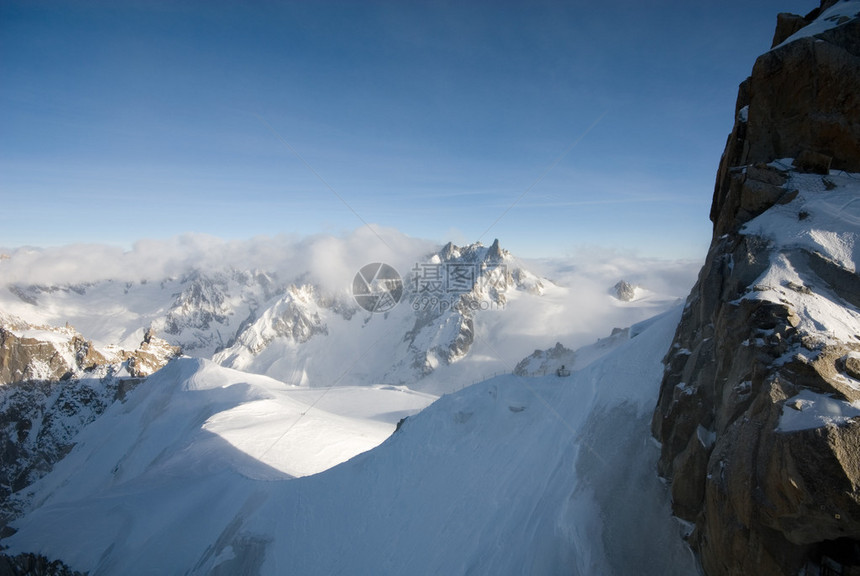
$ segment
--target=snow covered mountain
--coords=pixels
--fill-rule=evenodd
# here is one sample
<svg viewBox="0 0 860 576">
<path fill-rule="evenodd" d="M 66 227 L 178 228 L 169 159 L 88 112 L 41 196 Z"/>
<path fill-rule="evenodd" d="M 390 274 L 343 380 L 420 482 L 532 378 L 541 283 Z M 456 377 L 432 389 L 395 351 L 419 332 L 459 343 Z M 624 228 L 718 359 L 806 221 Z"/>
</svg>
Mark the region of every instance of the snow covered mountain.
<svg viewBox="0 0 860 576">
<path fill-rule="evenodd" d="M 181 347 L 184 353 L 207 358 L 231 341 L 237 329 L 253 310 L 275 297 L 277 291 L 286 289 L 260 271 L 216 270 L 205 272 L 191 268 L 178 277 L 170 277 L 153 280 L 125 281 L 106 279 L 80 284 L 23 285 L 14 283 L 0 295 L 0 306 L 6 311 L 35 324 L 54 324 L 69 323 L 100 347 L 114 346 L 127 347 L 140 341 L 149 329 L 173 345 Z"/>
<path fill-rule="evenodd" d="M 28 512 L 12 525 L 18 531 L 4 542 L 10 553 L 38 551 L 94 575 L 160 573 L 219 574 L 445 573 L 540 574 L 691 574 L 696 562 L 679 537 L 679 526 L 670 513 L 665 489 L 652 472 L 659 448 L 647 441 L 648 424 L 662 370 L 660 360 L 671 339 L 681 309 L 675 309 L 570 378 L 501 376 L 446 396 L 403 423 L 398 432 L 377 448 L 319 474 L 292 480 L 301 446 L 321 434 L 322 426 L 349 427 L 321 409 L 310 411 L 288 395 L 295 389 L 262 376 L 251 376 L 202 360 L 180 359 L 147 380 L 80 433 L 76 447 L 53 471 L 22 494 Z M 378 392 L 398 396 L 408 393 L 402 389 Z M 355 429 L 343 437 L 356 439 Z"/>
<path fill-rule="evenodd" d="M 80 433 L 179 351 L 174 345 L 184 346 L 187 354 L 251 372 L 274 375 L 278 380 L 257 380 L 249 373 L 242 379 L 261 383 L 266 401 L 213 414 L 206 428 L 233 443 L 249 428 L 259 440 L 254 448 L 240 441 L 246 451 L 287 477 L 305 476 L 325 470 L 383 442 L 405 416 L 416 413 L 444 392 L 462 388 L 496 373 L 508 373 L 528 350 L 558 339 L 575 345 L 591 341 L 610 323 L 629 324 L 668 307 L 680 294 L 650 294 L 634 303 L 619 303 L 601 288 L 620 271 L 610 269 L 594 277 L 561 272 L 554 283 L 531 273 L 496 242 L 488 247 L 447 245 L 430 253 L 400 258 L 404 289 L 399 305 L 381 314 L 364 310 L 347 290 L 336 290 L 307 272 L 289 274 L 283 270 L 216 268 L 205 273 L 194 267 L 160 280 L 132 280 L 122 275 L 68 284 L 15 282 L 0 292 L 0 373 L 6 386 L 0 386 L 0 440 L 5 448 L 0 477 L 0 527 L 32 503 L 27 487 L 46 474 L 74 447 Z M 581 369 L 622 341 L 616 339 L 585 347 L 568 368 Z M 24 253 L 28 276 L 38 277 L 42 272 L 29 251 Z M 295 424 L 286 437 L 279 439 L 284 421 Z M 22 255 L 15 253 L 2 264 L 14 266 Z M 56 257 L 46 253 L 47 265 L 55 267 Z M 5 270 L 4 278 L 15 278 L 14 268 Z"/>
<path fill-rule="evenodd" d="M 545 282 L 518 266 L 510 254 L 500 248 L 497 240 L 490 248 L 477 244 L 460 248 L 450 243 L 436 253 L 418 262 L 405 274 L 402 302 L 383 314 L 370 312 L 342 298 L 323 296 L 313 285 L 293 286 L 261 315 L 242 330 L 233 345 L 214 356 L 215 361 L 223 365 L 310 386 L 326 386 L 346 380 L 351 383 L 366 382 L 416 386 L 418 381 L 440 367 L 447 367 L 469 355 L 476 333 L 478 316 L 504 311 L 508 298 L 539 298 Z M 339 361 L 332 362 L 332 350 L 347 361 L 348 371 Z"/>
<path fill-rule="evenodd" d="M 580 347 L 606 332 L 607 324 L 625 326 L 661 311 L 682 294 L 683 287 L 668 294 L 650 294 L 631 303 L 617 302 L 577 279 L 573 285 L 563 278 L 554 282 L 533 273 L 496 241 L 490 246 L 448 244 L 432 252 L 405 253 L 396 258 L 403 287 L 399 304 L 381 314 L 364 310 L 352 294 L 352 277 L 364 262 L 353 263 L 354 268 L 330 283 L 303 269 L 237 269 L 231 264 L 205 271 L 193 267 L 171 277 L 137 280 L 111 278 L 75 283 L 28 284 L 17 282 L 0 291 L 0 309 L 33 325 L 74 326 L 97 350 L 134 349 L 148 332 L 182 349 L 183 354 L 212 360 L 227 367 L 269 376 L 290 383 L 313 387 L 337 385 L 406 385 L 436 393 L 450 391 L 454 380 L 473 382 L 496 372 L 513 370 L 513 361 L 535 348 L 560 340 Z M 14 265 L 22 255 L 14 253 L 2 266 Z M 563 320 L 568 310 L 580 318 L 576 323 Z M 594 321 L 588 316 L 599 310 Z"/>
</svg>

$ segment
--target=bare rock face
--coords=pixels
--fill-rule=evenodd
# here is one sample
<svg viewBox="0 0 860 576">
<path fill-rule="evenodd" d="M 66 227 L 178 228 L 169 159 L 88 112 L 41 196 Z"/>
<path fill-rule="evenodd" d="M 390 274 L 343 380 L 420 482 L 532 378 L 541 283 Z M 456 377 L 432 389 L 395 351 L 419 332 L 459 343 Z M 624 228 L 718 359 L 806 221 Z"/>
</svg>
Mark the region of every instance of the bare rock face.
<svg viewBox="0 0 860 576">
<path fill-rule="evenodd" d="M 129 372 L 134 377 L 147 376 L 164 366 L 168 360 L 180 355 L 180 349 L 155 336 L 149 329 L 140 345 L 135 351 L 120 350 L 114 354 L 104 354 L 71 327 L 31 326 L 5 318 L 6 322 L 0 322 L 0 385 L 33 381 L 58 381 L 82 377 L 98 368 L 125 361 Z"/>
<path fill-rule="evenodd" d="M 707 259 L 688 300 L 669 354 L 651 429 L 662 445 L 658 473 L 671 481 L 674 514 L 695 525 L 689 537 L 707 575 L 815 575 L 823 565 L 848 575 L 860 570 L 860 422 L 860 334 L 840 339 L 809 322 L 809 310 L 800 304 L 813 301 L 854 311 L 860 303 L 860 280 L 855 267 L 805 247 L 774 245 L 768 238 L 749 232 L 743 226 L 766 212 L 797 205 L 795 222 L 806 222 L 810 214 L 797 202 L 799 173 L 822 173 L 831 168 L 860 172 L 860 18 L 854 15 L 831 16 L 843 3 L 827 2 L 807 17 L 780 15 L 773 49 L 757 60 L 751 77 L 740 86 L 735 123 L 719 167 L 711 215 L 715 231 Z M 784 42 L 815 19 L 819 30 L 822 16 L 830 28 L 820 33 Z M 791 271 L 798 279 L 771 285 L 775 267 Z M 817 177 L 822 191 L 830 189 L 827 178 Z M 794 166 L 773 162 L 794 157 Z"/>
<path fill-rule="evenodd" d="M 839 24 L 815 34 L 779 44 L 756 60 L 748 86 L 742 92 L 738 108 L 748 106 L 748 127 L 740 164 L 751 164 L 783 158 L 795 158 L 806 150 L 832 157 L 832 168 L 856 172 L 860 170 L 860 81 L 857 71 L 860 67 L 860 20 L 854 15 L 828 16 L 827 10 L 820 9 L 803 19 L 782 15 L 783 30 L 777 29 L 775 41 L 794 28 L 802 33 L 802 22 L 810 23 L 809 17 L 817 14 L 819 23 Z"/>
<path fill-rule="evenodd" d="M 69 328 L 55 328 L 43 330 L 51 338 L 43 338 L 20 335 L 6 327 L 0 326 L 0 385 L 27 380 L 60 380 L 107 363 L 105 357 L 93 347 L 91 343 Z"/>
<path fill-rule="evenodd" d="M 823 167 L 856 172 L 860 171 L 860 53 L 860 17 L 828 14 L 828 10 L 839 9 L 839 3 L 827 1 L 805 17 L 781 14 L 774 39 L 775 47 L 757 59 L 751 76 L 740 85 L 736 107 L 737 120 L 728 140 L 718 173 L 711 213 L 718 234 L 722 234 L 748 220 L 750 216 L 741 210 L 741 204 L 748 195 L 763 196 L 755 186 L 745 185 L 745 178 L 736 170 L 749 165 L 762 166 L 779 159 L 795 158 L 801 170 L 821 172 Z M 792 33 L 802 33 L 816 15 L 816 25 L 826 23 L 833 26 L 823 31 L 787 42 Z M 780 198 L 769 198 L 773 203 Z"/>
<path fill-rule="evenodd" d="M 149 329 L 137 350 L 103 354 L 71 327 L 31 326 L 16 318 L 0 314 L 0 535 L 5 528 L 6 523 L 20 512 L 16 494 L 50 471 L 54 464 L 65 456 L 74 445 L 76 435 L 115 401 L 123 401 L 127 393 L 141 382 L 143 378 L 159 369 L 180 353 L 179 349 L 158 338 Z"/>
<path fill-rule="evenodd" d="M 772 43 L 772 47 L 779 45 L 802 28 L 808 25 L 809 21 L 802 16 L 789 13 L 779 13 L 777 16 L 777 24 Z"/>
<path fill-rule="evenodd" d="M 128 372 L 135 378 L 148 376 L 160 369 L 171 359 L 177 357 L 182 353 L 180 347 L 171 345 L 166 341 L 155 336 L 151 328 L 145 331 L 144 339 L 139 347 L 132 352 L 122 351 L 121 356 L 127 363 Z"/>
<path fill-rule="evenodd" d="M 625 280 L 621 280 L 614 285 L 613 290 L 615 297 L 619 300 L 626 302 L 630 302 L 634 300 L 636 295 L 635 291 L 636 287 Z"/>
</svg>

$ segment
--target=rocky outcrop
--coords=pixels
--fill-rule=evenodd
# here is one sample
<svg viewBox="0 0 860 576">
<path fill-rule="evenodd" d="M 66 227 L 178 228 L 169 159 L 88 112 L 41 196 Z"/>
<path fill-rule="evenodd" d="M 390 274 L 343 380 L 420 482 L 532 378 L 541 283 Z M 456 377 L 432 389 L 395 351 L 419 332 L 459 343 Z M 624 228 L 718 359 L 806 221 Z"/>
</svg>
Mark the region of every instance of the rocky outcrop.
<svg viewBox="0 0 860 576">
<path fill-rule="evenodd" d="M 56 381 L 82 377 L 96 369 L 114 363 L 126 362 L 129 373 L 136 377 L 148 375 L 159 369 L 170 359 L 179 355 L 180 349 L 154 336 L 151 330 L 147 330 L 140 346 L 133 351 L 102 352 L 71 327 L 32 326 L 5 316 L 0 321 L 0 385 L 38 380 L 43 381 Z"/>
<path fill-rule="evenodd" d="M 845 3 L 825 2 L 822 6 L 805 17 L 781 14 L 772 49 L 757 59 L 751 76 L 740 87 L 736 110 L 747 119 L 729 138 L 724 161 L 727 166 L 754 164 L 782 158 L 796 158 L 803 153 L 811 151 L 832 158 L 832 169 L 860 172 L 860 79 L 857 72 L 860 67 L 860 20 L 853 14 L 841 11 Z"/>
<path fill-rule="evenodd" d="M 860 400 L 860 392 L 853 386 L 840 359 L 852 357 L 860 347 L 857 342 L 821 343 L 812 335 L 797 329 L 799 312 L 794 306 L 743 297 L 758 288 L 754 282 L 767 268 L 769 259 L 759 238 L 729 236 L 716 243 L 688 303 L 670 352 L 653 425 L 654 435 L 663 443 L 659 474 L 670 479 L 675 514 L 697 525 L 690 542 L 700 553 L 707 574 L 795 574 L 809 562 L 817 562 L 829 540 L 860 538 L 860 423 L 854 420 L 795 430 L 780 429 L 785 411 L 805 408 L 790 401 L 806 390 L 848 402 Z M 801 268 L 814 287 L 810 291 L 829 289 L 829 285 L 813 277 L 809 268 Z M 801 255 L 794 261 L 800 267 Z"/>
<path fill-rule="evenodd" d="M 614 296 L 619 300 L 626 302 L 630 302 L 634 300 L 636 295 L 636 286 L 635 286 L 624 280 L 619 280 L 613 287 L 612 291 Z"/>
<path fill-rule="evenodd" d="M 833 169 L 860 172 L 860 18 L 839 13 L 840 3 L 827 9 L 818 9 L 805 17 L 792 16 L 789 29 L 778 27 L 774 42 L 781 41 L 757 60 L 751 76 L 741 84 L 736 105 L 736 123 L 730 135 L 720 164 L 711 213 L 718 236 L 750 219 L 739 204 L 743 198 L 775 192 L 753 184 L 753 190 L 743 190 L 744 179 L 733 169 L 750 165 L 761 166 L 778 159 L 813 157 L 826 158 Z M 793 40 L 783 37 L 791 30 L 801 36 Z M 820 32 L 804 36 L 807 26 Z M 783 14 L 779 20 L 784 23 L 790 18 Z M 833 1 L 821 5 L 827 8 Z M 767 178 L 763 183 L 773 185 Z M 752 180 L 761 181 L 753 175 Z"/>
<path fill-rule="evenodd" d="M 70 331 L 68 339 L 57 341 L 17 335 L 12 331 L 0 326 L 0 384 L 36 379 L 45 380 L 54 380 L 67 379 L 75 373 L 91 369 L 97 365 L 106 363 L 105 358 L 93 348 L 91 343 L 78 334 Z"/>
<path fill-rule="evenodd" d="M 132 352 L 120 351 L 119 355 L 126 363 L 127 370 L 132 377 L 144 377 L 152 374 L 164 366 L 168 360 L 177 357 L 182 353 L 180 347 L 171 345 L 163 339 L 156 337 L 153 330 L 150 328 L 145 331 L 143 340 L 138 348 Z"/>
<path fill-rule="evenodd" d="M 19 512 L 18 503 L 9 497 L 50 471 L 54 464 L 65 456 L 74 444 L 74 438 L 81 429 L 91 422 L 115 400 L 122 380 L 105 370 L 86 378 L 63 381 L 32 381 L 10 384 L 0 387 L 0 533 L 5 523 Z"/>
<path fill-rule="evenodd" d="M 851 4 L 827 2 L 806 18 L 780 16 L 774 48 L 757 60 L 751 77 L 740 86 L 736 122 L 719 167 L 711 215 L 715 234 L 705 264 L 689 297 L 670 352 L 651 429 L 662 444 L 659 473 L 671 481 L 674 514 L 695 525 L 689 538 L 708 575 L 774 575 L 815 574 L 821 565 L 837 566 L 841 575 L 860 566 L 860 411 L 852 403 L 860 401 L 860 381 L 853 375 L 860 350 L 860 281 L 855 260 L 840 252 L 840 243 L 856 239 L 856 222 L 837 208 L 855 191 L 851 180 L 800 174 L 825 171 L 829 161 L 834 169 L 860 171 L 860 18 L 838 11 Z M 797 234 L 782 242 L 778 230 L 799 225 Z M 806 237 L 830 239 L 814 245 L 798 240 Z M 818 207 L 834 198 L 836 211 Z M 772 224 L 755 225 L 773 214 Z M 806 25 L 814 34 L 804 37 Z"/>
<path fill-rule="evenodd" d="M 71 326 L 59 327 L 42 325 L 34 327 L 15 317 L 0 313 L 0 385 L 27 380 L 58 380 L 65 379 L 108 363 L 106 357 Z"/>
<path fill-rule="evenodd" d="M 554 373 L 561 374 L 565 372 L 569 373 L 576 361 L 576 355 L 574 351 L 557 342 L 553 348 L 546 350 L 536 350 L 529 356 L 520 361 L 513 370 L 514 374 L 520 376 L 541 376 Z"/>
<path fill-rule="evenodd" d="M 181 351 L 147 330 L 140 346 L 134 351 L 101 352 L 71 327 L 32 326 L 8 315 L 3 315 L 0 327 L 0 534 L 5 523 L 18 513 L 18 505 L 13 495 L 47 473 L 73 447 L 75 435 L 115 401 L 124 399 L 126 394 L 146 376 L 161 368 Z"/>
</svg>

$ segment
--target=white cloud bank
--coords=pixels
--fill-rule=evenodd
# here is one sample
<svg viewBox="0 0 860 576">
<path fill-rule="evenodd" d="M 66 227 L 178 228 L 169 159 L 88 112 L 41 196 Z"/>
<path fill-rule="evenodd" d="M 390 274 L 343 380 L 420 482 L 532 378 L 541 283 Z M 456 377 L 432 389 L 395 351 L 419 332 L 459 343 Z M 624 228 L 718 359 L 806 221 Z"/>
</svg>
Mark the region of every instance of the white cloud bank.
<svg viewBox="0 0 860 576">
<path fill-rule="evenodd" d="M 440 246 L 432 241 L 410 237 L 394 229 L 365 226 L 342 236 L 320 235 L 305 237 L 281 236 L 262 236 L 244 240 L 225 240 L 206 235 L 190 234 L 161 240 L 147 239 L 136 242 L 130 251 L 109 245 L 79 244 L 48 248 L 22 248 L 3 252 L 9 257 L 0 259 L 0 285 L 70 285 L 108 280 L 124 282 L 154 281 L 180 277 L 195 269 L 207 272 L 227 270 L 260 270 L 276 274 L 281 281 L 310 281 L 332 291 L 349 290 L 356 271 L 369 262 L 386 262 L 405 275 L 420 261 Z M 517 259 L 516 264 L 567 289 L 564 308 L 579 310 L 579 324 L 603 324 L 614 300 L 606 298 L 616 281 L 623 279 L 640 286 L 660 300 L 685 297 L 693 284 L 701 264 L 697 261 L 646 258 L 591 246 L 562 259 Z"/>
<path fill-rule="evenodd" d="M 409 237 L 393 229 L 363 227 L 343 236 L 319 235 L 300 238 L 291 236 L 257 237 L 245 240 L 225 240 L 206 235 L 188 234 L 162 240 L 146 239 L 135 242 L 130 251 L 114 246 L 94 244 L 77 244 L 48 248 L 22 248 L 1 252 L 9 257 L 0 259 L 0 284 L 50 285 L 95 282 L 103 280 L 126 281 L 156 280 L 181 276 L 191 270 L 216 271 L 229 269 L 246 270 L 265 270 L 287 280 L 303 274 L 325 287 L 338 288 L 349 286 L 357 270 L 367 263 L 381 260 L 405 271 L 419 257 L 437 248 L 433 242 Z"/>
</svg>

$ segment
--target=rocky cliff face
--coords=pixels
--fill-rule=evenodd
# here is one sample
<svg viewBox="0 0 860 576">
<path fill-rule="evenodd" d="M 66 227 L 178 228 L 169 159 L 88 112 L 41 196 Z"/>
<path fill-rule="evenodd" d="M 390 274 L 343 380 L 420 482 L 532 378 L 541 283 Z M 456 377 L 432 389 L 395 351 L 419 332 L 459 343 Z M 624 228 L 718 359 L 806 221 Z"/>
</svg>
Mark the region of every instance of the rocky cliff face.
<svg viewBox="0 0 860 576">
<path fill-rule="evenodd" d="M 73 375 L 106 363 L 105 357 L 88 341 L 71 327 L 33 326 L 16 317 L 0 312 L 0 385 L 29 380 L 53 380 L 68 379 Z"/>
<path fill-rule="evenodd" d="M 160 368 L 170 359 L 180 354 L 180 349 L 155 336 L 151 329 L 145 332 L 144 339 L 136 350 L 98 350 L 92 343 L 70 326 L 60 327 L 45 325 L 33 325 L 7 314 L 0 313 L 0 386 L 32 381 L 58 381 L 84 377 L 98 368 L 114 364 L 125 363 L 124 368 L 133 377 L 147 376 Z"/>
<path fill-rule="evenodd" d="M 73 446 L 76 435 L 115 401 L 124 399 L 126 393 L 145 377 L 165 365 L 168 360 L 179 354 L 179 349 L 147 332 L 139 347 L 135 351 L 115 350 L 100 351 L 71 327 L 34 326 L 10 315 L 2 314 L 0 318 L 0 535 L 7 521 L 19 512 L 19 503 L 14 495 L 48 472 L 55 463 L 64 457 Z"/>
<path fill-rule="evenodd" d="M 806 17 L 780 15 L 773 49 L 756 60 L 751 77 L 741 84 L 736 110 L 737 118 L 719 167 L 711 215 L 715 233 L 705 265 L 689 298 L 669 354 L 651 429 L 662 445 L 659 473 L 670 480 L 675 515 L 694 524 L 689 538 L 708 575 L 760 575 L 817 574 L 821 566 L 838 567 L 840 575 L 860 565 L 860 380 L 856 361 L 860 356 L 860 233 L 860 174 L 860 145 L 860 3 L 827 1 Z"/>
</svg>

